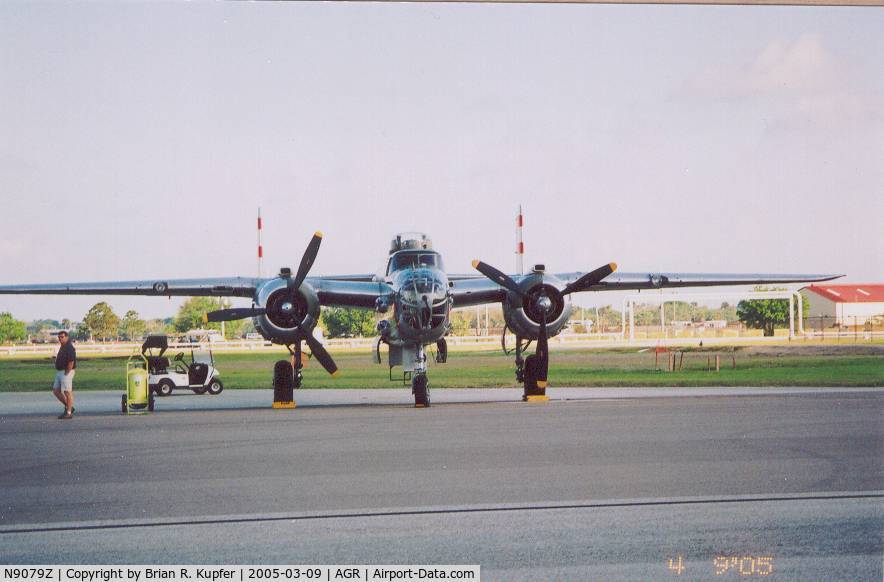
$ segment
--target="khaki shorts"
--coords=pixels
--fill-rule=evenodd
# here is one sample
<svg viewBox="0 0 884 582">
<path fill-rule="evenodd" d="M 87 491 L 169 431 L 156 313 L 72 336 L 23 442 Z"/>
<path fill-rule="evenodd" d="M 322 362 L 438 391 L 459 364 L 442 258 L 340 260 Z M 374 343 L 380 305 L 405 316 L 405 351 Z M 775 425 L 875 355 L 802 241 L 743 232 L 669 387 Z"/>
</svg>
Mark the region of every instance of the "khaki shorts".
<svg viewBox="0 0 884 582">
<path fill-rule="evenodd" d="M 73 379 L 75 374 L 75 370 L 71 370 L 69 374 L 65 374 L 64 370 L 57 371 L 52 387 L 53 390 L 72 391 L 73 389 Z"/>
</svg>

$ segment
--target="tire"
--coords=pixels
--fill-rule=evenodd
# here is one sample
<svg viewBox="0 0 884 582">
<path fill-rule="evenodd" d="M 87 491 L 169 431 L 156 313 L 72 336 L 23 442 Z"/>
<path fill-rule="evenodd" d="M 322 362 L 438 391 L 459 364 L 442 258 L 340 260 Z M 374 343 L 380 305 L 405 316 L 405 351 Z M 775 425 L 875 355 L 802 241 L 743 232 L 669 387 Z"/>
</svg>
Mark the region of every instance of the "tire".
<svg viewBox="0 0 884 582">
<path fill-rule="evenodd" d="M 537 382 L 537 356 L 532 354 L 525 358 L 524 367 L 524 391 L 523 400 L 526 400 L 528 395 L 540 395 L 545 393 L 545 390 L 538 387 Z"/>
<path fill-rule="evenodd" d="M 217 379 L 212 379 L 208 387 L 208 393 L 211 395 L 216 395 L 221 393 L 223 389 L 223 385 L 221 381 Z"/>
<path fill-rule="evenodd" d="M 167 379 L 162 379 L 157 385 L 156 393 L 160 396 L 165 397 L 171 395 L 173 390 L 175 386 L 171 380 Z"/>
<path fill-rule="evenodd" d="M 148 399 L 148 410 L 153 413 L 155 406 L 155 395 L 153 394 L 149 394 Z"/>
<path fill-rule="evenodd" d="M 284 390 L 291 389 L 293 385 L 293 369 L 290 362 L 286 360 L 280 360 L 275 363 L 273 382 L 274 389 L 280 389 Z"/>
<path fill-rule="evenodd" d="M 428 378 L 426 374 L 416 374 L 412 380 L 412 390 L 414 395 L 415 407 L 430 407 L 430 399 L 428 385 Z"/>
<path fill-rule="evenodd" d="M 122 413 L 125 414 L 127 413 L 127 397 L 124 393 L 121 400 L 122 406 Z"/>
</svg>

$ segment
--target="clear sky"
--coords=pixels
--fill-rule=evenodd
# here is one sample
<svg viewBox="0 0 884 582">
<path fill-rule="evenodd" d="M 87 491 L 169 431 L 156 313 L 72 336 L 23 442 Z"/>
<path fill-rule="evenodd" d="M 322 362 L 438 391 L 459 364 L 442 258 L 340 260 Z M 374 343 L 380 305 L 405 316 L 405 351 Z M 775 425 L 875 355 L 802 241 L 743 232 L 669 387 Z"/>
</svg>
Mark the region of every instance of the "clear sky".
<svg viewBox="0 0 884 582">
<path fill-rule="evenodd" d="M 430 233 L 452 272 L 469 272 L 472 258 L 514 270 L 514 209 L 522 202 L 526 213 L 526 263 L 543 262 L 553 271 L 587 270 L 613 260 L 625 271 L 844 272 L 855 282 L 884 281 L 884 10 L 875 8 L 318 3 L 70 3 L 4 2 L 0 7 L 0 284 L 255 274 L 255 208 L 263 207 L 267 272 L 296 265 L 313 231 L 326 233 L 313 274 L 373 272 L 383 263 L 392 234 L 417 229 Z M 79 319 L 99 297 L 0 297 L 0 309 L 22 319 L 46 317 Z M 119 314 L 134 306 L 145 317 L 173 315 L 178 302 L 161 298 L 115 298 L 108 300 Z M 601 294 L 583 294 L 579 302 L 589 305 L 620 301 Z"/>
</svg>

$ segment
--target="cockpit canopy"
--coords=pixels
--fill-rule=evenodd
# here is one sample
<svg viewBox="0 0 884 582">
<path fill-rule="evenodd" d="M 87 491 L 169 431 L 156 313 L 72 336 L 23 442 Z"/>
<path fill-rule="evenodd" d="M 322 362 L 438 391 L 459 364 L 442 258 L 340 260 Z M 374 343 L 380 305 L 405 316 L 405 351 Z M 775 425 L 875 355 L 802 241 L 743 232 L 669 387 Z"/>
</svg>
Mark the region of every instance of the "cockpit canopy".
<svg viewBox="0 0 884 582">
<path fill-rule="evenodd" d="M 399 270 L 408 269 L 419 269 L 434 268 L 444 271 L 441 255 L 433 251 L 400 251 L 393 254 L 389 260 L 387 270 L 387 275 Z"/>
<path fill-rule="evenodd" d="M 422 270 L 415 270 L 415 271 L 403 273 L 398 281 L 400 290 L 403 294 L 416 300 L 420 297 L 426 295 L 432 300 L 445 297 L 447 292 L 447 286 L 445 280 L 432 271 Z"/>
</svg>

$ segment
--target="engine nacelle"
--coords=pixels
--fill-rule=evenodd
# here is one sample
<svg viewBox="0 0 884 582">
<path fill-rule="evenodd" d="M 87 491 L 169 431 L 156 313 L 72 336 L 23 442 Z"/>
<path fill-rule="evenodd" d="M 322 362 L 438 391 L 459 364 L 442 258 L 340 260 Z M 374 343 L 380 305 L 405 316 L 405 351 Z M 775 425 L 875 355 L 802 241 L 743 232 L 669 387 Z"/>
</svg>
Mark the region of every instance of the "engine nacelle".
<svg viewBox="0 0 884 582">
<path fill-rule="evenodd" d="M 509 329 L 518 336 L 534 340 L 539 337 L 542 314 L 536 307 L 537 298 L 543 290 L 552 303 L 552 308 L 546 315 L 548 337 L 552 337 L 558 334 L 569 320 L 573 309 L 569 299 L 562 295 L 561 291 L 565 286 L 561 280 L 549 274 L 534 273 L 526 277 L 519 285 L 526 295 L 524 299 L 513 293 L 508 293 L 508 300 L 503 302 L 504 318 Z"/>
<path fill-rule="evenodd" d="M 296 294 L 290 310 L 281 309 L 284 303 L 291 300 L 287 288 L 287 280 L 281 277 L 266 282 L 256 293 L 255 302 L 256 306 L 266 308 L 266 314 L 254 317 L 253 321 L 257 331 L 264 337 L 274 343 L 281 344 L 291 344 L 302 339 L 304 334 L 311 333 L 318 321 L 320 313 L 320 304 L 316 291 L 306 281 L 302 283 Z"/>
</svg>

